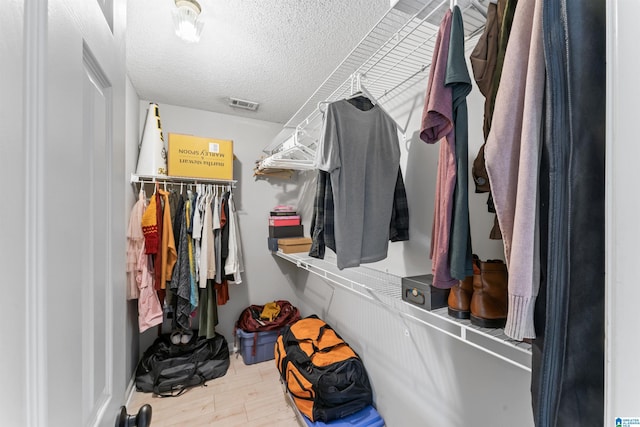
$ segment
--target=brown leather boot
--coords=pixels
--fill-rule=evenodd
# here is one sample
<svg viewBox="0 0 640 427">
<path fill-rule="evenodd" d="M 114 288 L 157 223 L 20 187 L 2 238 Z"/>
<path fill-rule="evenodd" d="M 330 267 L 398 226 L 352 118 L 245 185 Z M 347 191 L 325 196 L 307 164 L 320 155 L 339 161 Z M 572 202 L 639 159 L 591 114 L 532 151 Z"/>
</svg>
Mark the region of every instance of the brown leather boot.
<svg viewBox="0 0 640 427">
<path fill-rule="evenodd" d="M 459 319 L 468 319 L 470 316 L 470 304 L 473 291 L 473 282 L 474 276 L 467 276 L 465 279 L 460 281 L 451 288 L 448 299 L 448 314 L 453 317 Z"/>
<path fill-rule="evenodd" d="M 489 260 L 485 262 L 480 262 L 480 280 L 473 281 L 473 293 L 470 306 L 471 316 L 470 314 L 471 323 L 477 326 L 488 328 L 499 328 L 505 326 L 508 307 L 508 295 L 507 288 L 508 278 L 506 266 L 501 260 Z"/>
<path fill-rule="evenodd" d="M 473 290 L 473 280 L 480 280 L 480 275 L 479 260 L 477 256 L 473 254 L 473 276 L 468 276 L 463 280 L 458 282 L 455 286 L 451 288 L 448 299 L 448 314 L 453 317 L 459 319 L 469 319 L 470 315 L 470 306 Z"/>
</svg>

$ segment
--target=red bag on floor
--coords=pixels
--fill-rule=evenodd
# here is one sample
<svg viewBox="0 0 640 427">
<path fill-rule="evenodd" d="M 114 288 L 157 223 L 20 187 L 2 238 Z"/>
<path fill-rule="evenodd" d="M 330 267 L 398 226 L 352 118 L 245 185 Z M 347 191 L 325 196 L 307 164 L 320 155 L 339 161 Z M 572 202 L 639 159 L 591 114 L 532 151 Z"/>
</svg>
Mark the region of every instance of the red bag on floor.
<svg viewBox="0 0 640 427">
<path fill-rule="evenodd" d="M 264 305 L 253 305 L 243 310 L 236 324 L 236 328 L 244 330 L 246 332 L 257 332 L 278 330 L 285 326 L 293 323 L 301 318 L 299 310 L 286 300 L 279 300 L 274 302 L 279 306 L 280 310 L 279 314 L 273 320 L 265 319 L 260 317 L 264 309 Z"/>
</svg>

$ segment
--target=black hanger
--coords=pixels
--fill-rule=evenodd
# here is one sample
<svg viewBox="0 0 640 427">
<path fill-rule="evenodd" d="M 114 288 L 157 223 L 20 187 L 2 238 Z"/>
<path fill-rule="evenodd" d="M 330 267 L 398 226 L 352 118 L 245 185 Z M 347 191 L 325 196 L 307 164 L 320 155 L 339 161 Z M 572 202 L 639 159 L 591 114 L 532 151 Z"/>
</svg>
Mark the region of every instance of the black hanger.
<svg viewBox="0 0 640 427">
<path fill-rule="evenodd" d="M 350 103 L 360 110 L 364 111 L 368 111 L 374 107 L 374 103 L 366 96 L 360 90 L 349 97 L 345 99 Z"/>
</svg>

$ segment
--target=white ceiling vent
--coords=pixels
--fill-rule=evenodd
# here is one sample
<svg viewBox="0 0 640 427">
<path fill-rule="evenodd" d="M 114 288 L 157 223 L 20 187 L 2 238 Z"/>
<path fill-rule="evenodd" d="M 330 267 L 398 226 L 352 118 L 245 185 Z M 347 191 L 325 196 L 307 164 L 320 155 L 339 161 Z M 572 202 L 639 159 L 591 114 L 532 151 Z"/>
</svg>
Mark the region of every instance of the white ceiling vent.
<svg viewBox="0 0 640 427">
<path fill-rule="evenodd" d="M 259 103 L 251 101 L 243 100 L 231 97 L 229 99 L 229 106 L 236 108 L 247 109 L 245 110 L 255 111 L 259 108 Z"/>
</svg>

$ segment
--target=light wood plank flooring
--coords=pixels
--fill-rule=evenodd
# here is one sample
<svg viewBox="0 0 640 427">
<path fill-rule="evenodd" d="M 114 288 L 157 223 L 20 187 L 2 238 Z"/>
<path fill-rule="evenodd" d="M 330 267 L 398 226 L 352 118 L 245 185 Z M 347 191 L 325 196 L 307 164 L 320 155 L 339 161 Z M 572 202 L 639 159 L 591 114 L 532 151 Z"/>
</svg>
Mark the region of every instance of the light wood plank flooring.
<svg viewBox="0 0 640 427">
<path fill-rule="evenodd" d="M 178 397 L 163 398 L 153 397 L 152 393 L 134 392 L 127 407 L 129 414 L 135 414 L 141 406 L 147 403 L 152 406 L 152 427 L 184 426 L 195 427 L 204 426 L 227 427 L 243 426 L 260 427 L 299 427 L 296 414 L 289 404 L 280 384 L 278 371 L 273 360 L 245 366 L 241 356 L 237 358 L 232 353 L 230 366 L 225 376 L 208 381 L 205 386 L 195 387 Z"/>
</svg>

